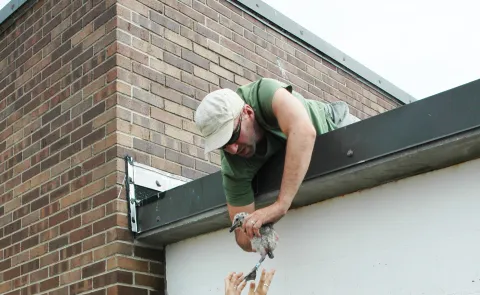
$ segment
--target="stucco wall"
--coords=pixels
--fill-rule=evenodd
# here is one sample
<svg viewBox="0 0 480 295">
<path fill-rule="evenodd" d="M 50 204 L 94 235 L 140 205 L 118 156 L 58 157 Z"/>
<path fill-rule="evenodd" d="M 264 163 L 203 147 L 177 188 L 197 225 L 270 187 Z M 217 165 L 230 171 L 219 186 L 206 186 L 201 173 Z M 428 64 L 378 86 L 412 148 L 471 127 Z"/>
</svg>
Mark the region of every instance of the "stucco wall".
<svg viewBox="0 0 480 295">
<path fill-rule="evenodd" d="M 480 223 L 480 200 L 477 195 L 480 190 L 480 159 L 448 168 L 391 183 L 371 189 L 337 198 L 289 212 L 276 226 L 281 240 L 274 260 L 266 260 L 263 266 L 268 269 L 275 268 L 276 274 L 269 293 L 273 295 L 302 294 L 456 294 L 478 294 L 480 287 L 480 241 L 479 237 Z M 229 271 L 249 271 L 258 259 L 256 254 L 244 253 L 236 246 L 232 235 L 227 229 L 177 243 L 166 248 L 166 274 L 168 293 L 177 295 L 196 294 L 223 294 L 223 279 Z"/>
</svg>

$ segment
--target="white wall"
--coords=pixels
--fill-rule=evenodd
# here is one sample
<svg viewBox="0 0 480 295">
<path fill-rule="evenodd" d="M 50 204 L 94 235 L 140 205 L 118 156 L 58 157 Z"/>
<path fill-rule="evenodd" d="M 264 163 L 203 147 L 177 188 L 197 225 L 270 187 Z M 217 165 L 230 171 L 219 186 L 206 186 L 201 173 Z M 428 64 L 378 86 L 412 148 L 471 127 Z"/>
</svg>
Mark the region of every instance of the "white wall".
<svg viewBox="0 0 480 295">
<path fill-rule="evenodd" d="M 281 241 L 273 260 L 266 259 L 263 266 L 276 269 L 276 274 L 270 289 L 269 295 L 359 294 L 419 294 L 428 295 L 451 294 L 480 294 L 480 159 L 441 170 L 407 179 L 291 211 L 276 225 Z M 236 246 L 233 236 L 227 229 L 180 242 L 167 247 L 166 252 L 168 295 L 183 295 L 224 294 L 224 278 L 229 271 L 249 271 L 258 259 L 257 254 L 243 252 Z"/>
</svg>

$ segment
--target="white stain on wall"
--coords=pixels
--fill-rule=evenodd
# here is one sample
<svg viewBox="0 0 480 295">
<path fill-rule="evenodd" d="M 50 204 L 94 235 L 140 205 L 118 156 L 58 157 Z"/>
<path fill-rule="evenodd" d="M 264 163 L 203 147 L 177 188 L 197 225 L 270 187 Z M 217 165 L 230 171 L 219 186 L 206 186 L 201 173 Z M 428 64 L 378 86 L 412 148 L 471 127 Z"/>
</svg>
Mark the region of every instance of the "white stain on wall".
<svg viewBox="0 0 480 295">
<path fill-rule="evenodd" d="M 395 295 L 412 294 L 434 295 L 443 294 L 480 294 L 480 159 L 441 170 L 417 176 L 291 211 L 276 226 L 282 240 L 272 260 L 266 258 L 263 267 L 276 269 L 276 273 L 269 295 L 348 294 L 364 295 L 383 294 Z M 229 271 L 249 271 L 258 260 L 257 254 L 242 252 L 235 243 L 233 236 L 227 229 L 179 242 L 166 248 L 166 258 L 168 295 L 189 295 L 224 294 L 224 278 Z"/>
</svg>

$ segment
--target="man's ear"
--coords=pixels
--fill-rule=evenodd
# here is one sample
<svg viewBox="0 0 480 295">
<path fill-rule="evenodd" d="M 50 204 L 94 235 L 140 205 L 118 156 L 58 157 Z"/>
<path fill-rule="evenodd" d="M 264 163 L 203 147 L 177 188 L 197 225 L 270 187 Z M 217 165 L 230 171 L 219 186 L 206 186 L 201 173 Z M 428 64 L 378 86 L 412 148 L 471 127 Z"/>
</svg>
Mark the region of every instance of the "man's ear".
<svg viewBox="0 0 480 295">
<path fill-rule="evenodd" d="M 255 116 L 254 111 L 252 107 L 250 105 L 246 104 L 244 110 L 245 114 L 249 117 L 254 118 Z"/>
</svg>

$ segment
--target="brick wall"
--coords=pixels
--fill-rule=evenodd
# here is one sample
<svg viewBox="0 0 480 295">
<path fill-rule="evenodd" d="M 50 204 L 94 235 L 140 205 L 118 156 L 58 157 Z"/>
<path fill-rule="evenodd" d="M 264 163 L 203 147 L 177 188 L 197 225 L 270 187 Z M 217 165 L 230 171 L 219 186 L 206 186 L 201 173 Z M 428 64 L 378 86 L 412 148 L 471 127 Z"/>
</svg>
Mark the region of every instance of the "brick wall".
<svg viewBox="0 0 480 295">
<path fill-rule="evenodd" d="M 203 142 L 192 122 L 194 110 L 206 92 L 223 87 L 233 88 L 263 76 L 289 81 L 308 98 L 330 101 L 340 99 L 348 102 L 357 116 L 365 118 L 395 107 L 396 103 L 360 82 L 353 76 L 310 53 L 225 1 L 165 0 L 90 0 L 32 1 L 30 7 L 22 7 L 0 27 L 3 32 L 0 36 L 0 293 L 9 295 L 26 294 L 164 294 L 164 255 L 162 245 L 140 246 L 134 243 L 128 228 L 124 186 L 124 155 L 129 154 L 137 161 L 182 176 L 196 178 L 217 171 L 219 163 L 218 152 L 203 156 Z"/>
<path fill-rule="evenodd" d="M 127 96 L 117 95 L 117 89 L 123 90 L 116 80 L 118 58 L 109 46 L 117 39 L 116 18 L 117 8 L 113 1 L 40 1 L 33 8 L 26 10 L 23 16 L 0 36 L 0 290 L 0 294 L 81 294 L 95 290 L 94 294 L 154 294 L 153 289 L 163 290 L 164 259 L 162 251 L 134 246 L 127 227 L 126 204 L 120 191 L 123 178 L 124 162 L 118 156 L 116 143 L 131 146 L 132 135 L 124 133 L 125 127 L 135 129 L 125 115 L 132 117 L 132 111 L 125 106 Z"/>
</svg>

